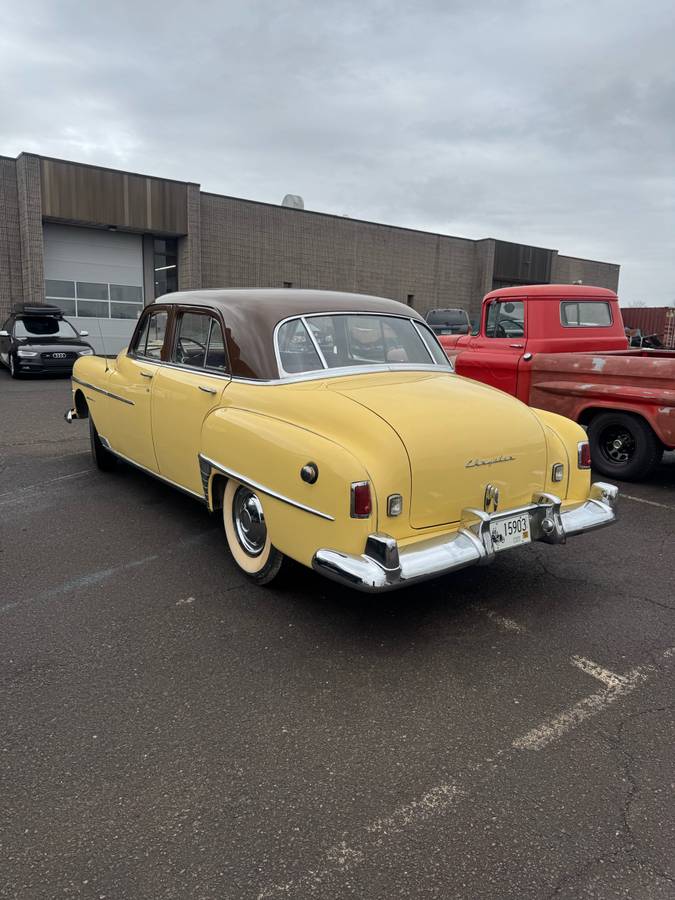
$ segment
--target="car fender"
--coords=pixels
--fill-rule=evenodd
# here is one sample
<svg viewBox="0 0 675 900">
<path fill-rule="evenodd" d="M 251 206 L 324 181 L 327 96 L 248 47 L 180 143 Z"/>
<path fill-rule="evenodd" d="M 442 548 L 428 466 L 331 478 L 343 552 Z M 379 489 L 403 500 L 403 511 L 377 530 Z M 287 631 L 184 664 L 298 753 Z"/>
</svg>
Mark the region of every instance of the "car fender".
<svg viewBox="0 0 675 900">
<path fill-rule="evenodd" d="M 330 546 L 347 553 L 361 553 L 377 519 L 376 498 L 372 490 L 373 510 L 367 520 L 350 517 L 350 486 L 352 482 L 371 480 L 367 469 L 349 450 L 334 441 L 306 429 L 270 416 L 235 407 L 214 409 L 206 418 L 202 431 L 200 462 L 205 492 L 210 510 L 217 508 L 219 500 L 217 485 L 220 479 L 230 477 L 247 483 L 259 493 L 273 544 L 283 553 L 299 562 L 310 565 L 315 551 L 321 546 Z M 308 463 L 314 463 L 318 470 L 318 477 L 312 485 L 301 478 L 301 469 Z"/>
</svg>

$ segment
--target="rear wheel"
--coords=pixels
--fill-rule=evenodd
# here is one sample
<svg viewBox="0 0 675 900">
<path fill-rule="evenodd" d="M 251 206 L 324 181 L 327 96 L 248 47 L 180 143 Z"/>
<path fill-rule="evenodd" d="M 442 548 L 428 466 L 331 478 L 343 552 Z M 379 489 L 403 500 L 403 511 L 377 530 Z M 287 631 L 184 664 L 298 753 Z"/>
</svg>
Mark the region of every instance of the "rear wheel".
<svg viewBox="0 0 675 900">
<path fill-rule="evenodd" d="M 619 412 L 607 412 L 597 416 L 591 421 L 588 431 L 593 466 L 604 475 L 624 480 L 634 480 L 646 477 L 662 457 L 663 447 L 651 428 L 645 420 L 632 414 Z"/>
<path fill-rule="evenodd" d="M 90 438 L 91 450 L 92 456 L 97 467 L 103 471 L 111 471 L 116 468 L 117 462 L 117 457 L 102 444 L 90 414 L 89 418 Z"/>
<path fill-rule="evenodd" d="M 225 533 L 231 553 L 238 568 L 249 578 L 257 584 L 263 585 L 271 582 L 279 574 L 284 558 L 283 554 L 272 545 L 266 523 L 262 501 L 255 491 L 235 480 L 231 479 L 227 482 L 223 497 L 223 517 Z"/>
</svg>

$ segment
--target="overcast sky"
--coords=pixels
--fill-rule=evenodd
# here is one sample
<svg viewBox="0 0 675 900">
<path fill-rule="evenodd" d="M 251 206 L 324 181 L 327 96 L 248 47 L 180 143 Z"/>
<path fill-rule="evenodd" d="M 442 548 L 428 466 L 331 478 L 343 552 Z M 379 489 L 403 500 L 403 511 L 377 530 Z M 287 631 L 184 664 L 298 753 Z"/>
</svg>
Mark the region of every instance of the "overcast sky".
<svg viewBox="0 0 675 900">
<path fill-rule="evenodd" d="M 675 17 L 673 0 L 628 0 L 532 2 L 476 0 L 396 2 L 300 0 L 194 2 L 20 2 L 0 0 L 0 154 L 36 153 L 199 182 L 203 190 L 277 203 L 289 192 L 303 195 L 306 208 L 473 238 L 488 236 L 558 249 L 562 253 L 621 263 L 621 300 L 660 305 L 675 300 Z"/>
</svg>

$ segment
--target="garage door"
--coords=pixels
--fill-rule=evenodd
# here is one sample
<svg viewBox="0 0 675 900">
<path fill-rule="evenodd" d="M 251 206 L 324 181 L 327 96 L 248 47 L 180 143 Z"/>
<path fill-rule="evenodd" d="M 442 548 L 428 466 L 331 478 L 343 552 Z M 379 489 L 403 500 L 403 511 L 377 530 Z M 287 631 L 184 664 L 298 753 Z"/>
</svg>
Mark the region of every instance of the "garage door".
<svg viewBox="0 0 675 900">
<path fill-rule="evenodd" d="M 143 268 L 142 239 L 141 235 L 45 223 L 44 230 L 45 297 L 48 301 L 59 305 L 76 326 L 90 331 L 90 336 L 98 351 L 116 352 L 126 344 L 143 307 Z"/>
</svg>

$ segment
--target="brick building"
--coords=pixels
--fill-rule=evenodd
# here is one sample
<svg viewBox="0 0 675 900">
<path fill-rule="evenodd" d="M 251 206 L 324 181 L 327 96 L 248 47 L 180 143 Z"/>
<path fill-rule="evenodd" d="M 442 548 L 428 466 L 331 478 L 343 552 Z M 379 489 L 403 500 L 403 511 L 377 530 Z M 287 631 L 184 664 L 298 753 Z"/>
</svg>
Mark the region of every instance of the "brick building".
<svg viewBox="0 0 675 900">
<path fill-rule="evenodd" d="M 89 332 L 98 350 L 115 351 L 125 344 L 142 306 L 168 290 L 204 287 L 293 287 L 343 290 L 393 297 L 423 312 L 437 306 L 461 306 L 475 317 L 485 292 L 504 285 L 578 281 L 618 289 L 619 265 L 558 255 L 558 251 L 490 239 L 472 240 L 201 192 L 198 184 L 129 173 L 23 153 L 16 159 L 0 156 L 0 326 L 13 302 L 51 300 Z"/>
</svg>

